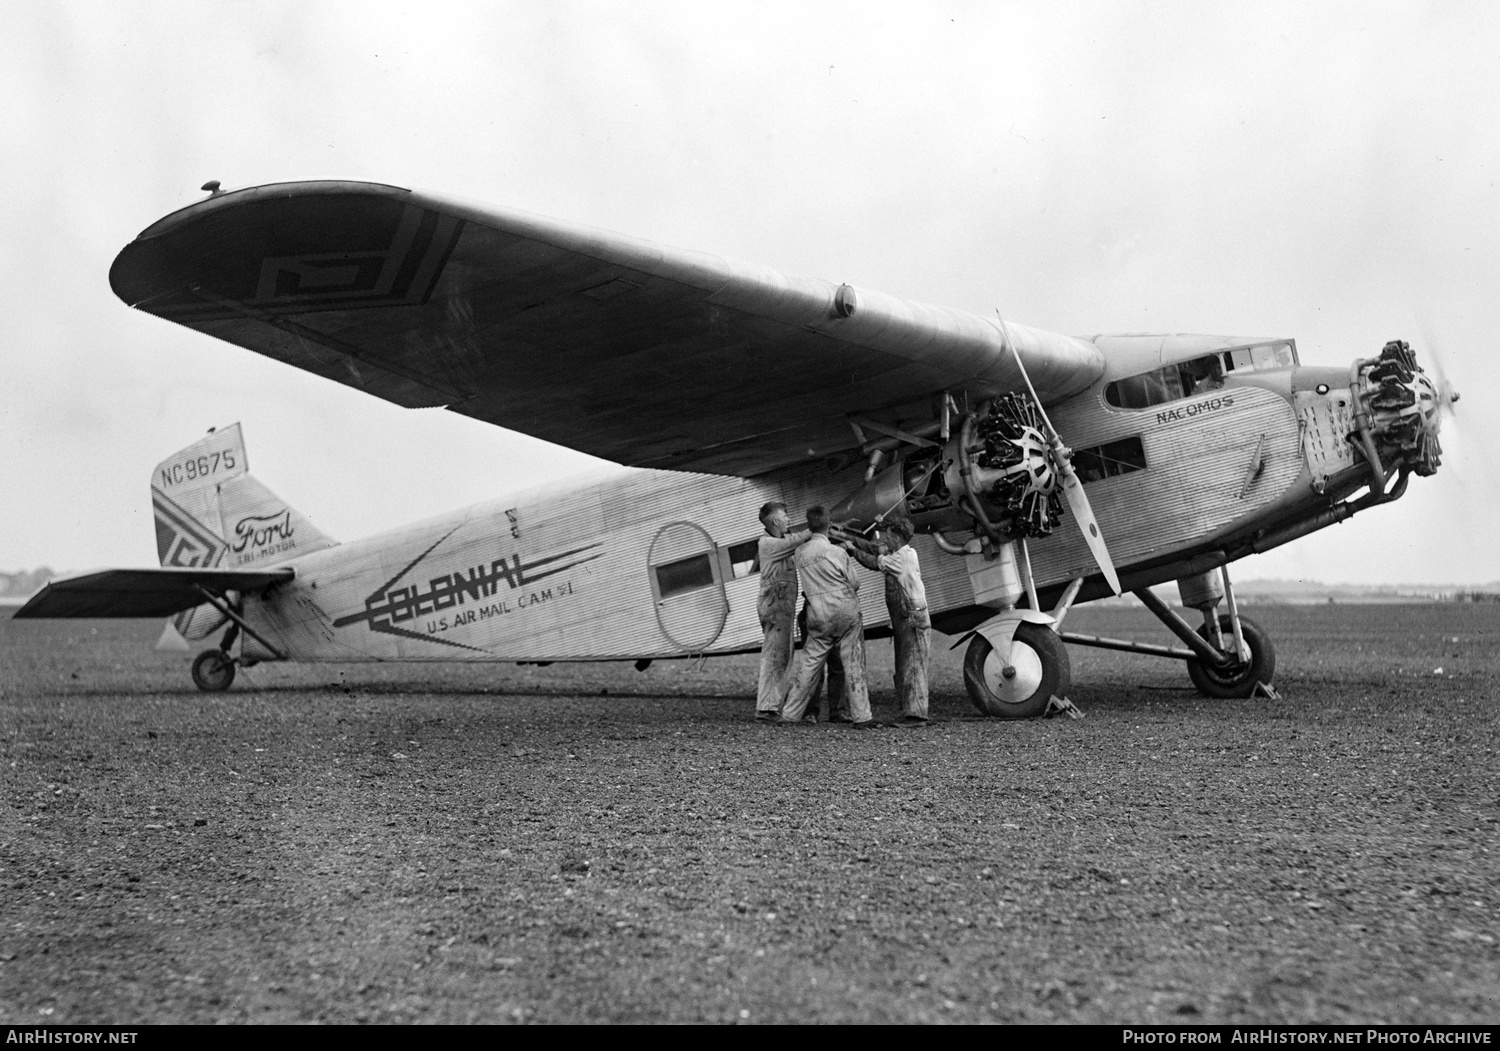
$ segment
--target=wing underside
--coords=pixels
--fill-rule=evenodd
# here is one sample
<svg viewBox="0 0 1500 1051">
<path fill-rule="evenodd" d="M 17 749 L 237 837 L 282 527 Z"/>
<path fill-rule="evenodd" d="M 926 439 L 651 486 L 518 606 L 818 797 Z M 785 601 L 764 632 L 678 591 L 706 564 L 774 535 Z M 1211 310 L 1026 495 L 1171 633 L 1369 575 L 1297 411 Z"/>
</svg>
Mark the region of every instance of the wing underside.
<svg viewBox="0 0 1500 1051">
<path fill-rule="evenodd" d="M 294 579 L 294 571 L 289 568 L 266 570 L 225 570 L 165 567 L 140 569 L 111 569 L 50 582 L 15 613 L 15 619 L 50 618 L 150 618 L 168 616 L 203 604 L 207 600 L 203 589 L 218 596 L 228 591 L 255 592 Z"/>
<path fill-rule="evenodd" d="M 377 184 L 319 182 L 272 185 L 220 195 L 165 217 L 122 251 L 111 269 L 111 286 L 132 306 L 406 406 L 437 406 L 622 463 L 750 476 L 859 446 L 850 416 L 893 423 L 930 413 L 944 390 L 985 397 L 1020 388 L 1020 378 L 995 320 L 686 251 L 518 212 L 491 209 Z M 1011 324 L 1009 329 L 1045 402 L 1084 390 L 1102 373 L 1103 357 L 1089 342 Z"/>
</svg>

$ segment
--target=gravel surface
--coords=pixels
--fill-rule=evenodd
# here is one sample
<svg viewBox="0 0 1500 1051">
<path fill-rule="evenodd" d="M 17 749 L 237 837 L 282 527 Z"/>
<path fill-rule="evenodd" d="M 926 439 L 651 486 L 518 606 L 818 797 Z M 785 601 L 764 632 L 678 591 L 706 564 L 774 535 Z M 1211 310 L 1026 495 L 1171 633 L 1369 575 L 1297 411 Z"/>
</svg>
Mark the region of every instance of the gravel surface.
<svg viewBox="0 0 1500 1051">
<path fill-rule="evenodd" d="M 197 693 L 181 656 L 151 653 L 157 623 L 0 621 L 0 889 L 0 1021 L 8 1023 L 299 1022 L 855 1021 L 1493 1023 L 1500 1019 L 1497 737 L 1500 605 L 1268 607 L 1249 610 L 1279 645 L 1281 701 L 1208 701 L 1191 692 L 1179 664 L 1074 648 L 1074 699 L 1088 718 L 1009 723 L 973 718 L 961 685 L 961 654 L 935 635 L 934 725 L 922 730 L 766 727 L 752 722 L 755 658 L 628 665 L 256 667 L 222 696 Z M 1070 630 L 1163 641 L 1165 634 L 1142 610 L 1087 607 L 1070 614 Z M 894 717 L 888 642 L 870 647 L 877 716 Z"/>
</svg>

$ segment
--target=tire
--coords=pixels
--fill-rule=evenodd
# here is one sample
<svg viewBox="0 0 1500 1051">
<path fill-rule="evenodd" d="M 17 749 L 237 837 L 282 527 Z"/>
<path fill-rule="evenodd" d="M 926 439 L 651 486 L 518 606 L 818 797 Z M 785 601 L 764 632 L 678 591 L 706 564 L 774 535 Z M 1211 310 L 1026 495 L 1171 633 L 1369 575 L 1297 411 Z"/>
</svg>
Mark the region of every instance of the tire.
<svg viewBox="0 0 1500 1051">
<path fill-rule="evenodd" d="M 970 699 L 981 714 L 1004 719 L 1026 719 L 1043 715 L 1052 696 L 1065 696 L 1070 687 L 1070 664 L 1067 651 L 1061 639 L 1048 626 L 1023 622 L 1017 628 L 1012 645 L 1011 662 L 1017 674 L 1007 682 L 1002 675 L 1003 665 L 991 643 L 981 635 L 975 635 L 969 644 L 964 663 L 964 679 Z"/>
<path fill-rule="evenodd" d="M 210 649 L 202 652 L 194 660 L 191 671 L 193 681 L 199 689 L 208 692 L 221 692 L 229 689 L 235 678 L 235 661 L 220 649 Z"/>
<path fill-rule="evenodd" d="M 1276 670 L 1275 650 L 1266 632 L 1252 621 L 1241 616 L 1240 621 L 1243 636 L 1251 654 L 1250 661 L 1220 670 L 1193 659 L 1186 662 L 1188 674 L 1198 692 L 1208 697 L 1219 699 L 1249 698 L 1259 683 L 1271 684 Z M 1220 616 L 1220 628 L 1224 639 L 1232 641 L 1232 625 L 1228 614 Z M 1198 628 L 1198 634 L 1207 639 L 1206 626 Z"/>
</svg>

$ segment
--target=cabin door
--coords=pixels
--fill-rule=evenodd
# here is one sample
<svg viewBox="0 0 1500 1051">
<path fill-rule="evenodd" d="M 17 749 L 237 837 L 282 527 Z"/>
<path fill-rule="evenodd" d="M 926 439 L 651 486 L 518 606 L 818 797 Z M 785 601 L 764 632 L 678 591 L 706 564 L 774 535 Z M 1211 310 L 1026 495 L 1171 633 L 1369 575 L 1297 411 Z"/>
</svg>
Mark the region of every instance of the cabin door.
<svg viewBox="0 0 1500 1051">
<path fill-rule="evenodd" d="M 663 634 L 673 645 L 687 653 L 703 652 L 712 644 L 723 630 L 729 610 L 718 550 L 707 531 L 691 522 L 674 522 L 663 527 L 652 541 L 648 555 L 648 569 L 658 623 Z"/>
</svg>

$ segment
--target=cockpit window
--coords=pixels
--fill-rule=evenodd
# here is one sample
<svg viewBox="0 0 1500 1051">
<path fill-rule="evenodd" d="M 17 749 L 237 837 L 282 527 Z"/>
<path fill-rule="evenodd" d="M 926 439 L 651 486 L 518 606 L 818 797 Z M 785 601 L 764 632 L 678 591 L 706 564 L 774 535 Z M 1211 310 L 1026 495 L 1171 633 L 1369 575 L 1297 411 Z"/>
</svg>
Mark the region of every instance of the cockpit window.
<svg viewBox="0 0 1500 1051">
<path fill-rule="evenodd" d="M 1286 367 L 1296 364 L 1294 349 L 1289 342 L 1279 342 L 1232 349 L 1173 364 L 1108 384 L 1104 392 L 1107 403 L 1117 408 L 1140 409 L 1222 388 L 1226 374 Z"/>
<path fill-rule="evenodd" d="M 1220 355 L 1216 354 L 1185 362 L 1177 363 L 1108 384 L 1105 389 L 1105 398 L 1109 404 L 1119 408 L 1138 409 L 1188 397 L 1223 386 L 1224 364 Z"/>
<path fill-rule="evenodd" d="M 1224 357 L 1226 368 L 1231 371 L 1256 371 L 1296 365 L 1295 351 L 1291 344 L 1286 341 L 1243 348 L 1239 348 L 1224 352 L 1219 356 Z"/>
</svg>

